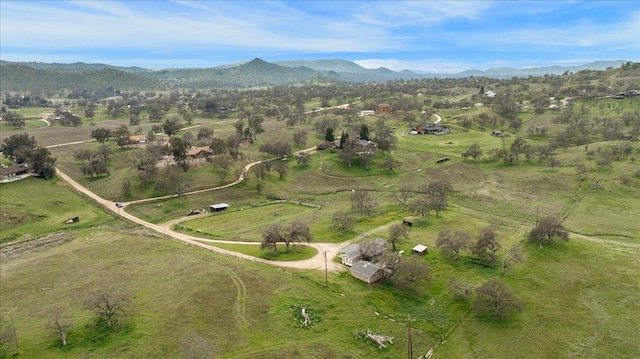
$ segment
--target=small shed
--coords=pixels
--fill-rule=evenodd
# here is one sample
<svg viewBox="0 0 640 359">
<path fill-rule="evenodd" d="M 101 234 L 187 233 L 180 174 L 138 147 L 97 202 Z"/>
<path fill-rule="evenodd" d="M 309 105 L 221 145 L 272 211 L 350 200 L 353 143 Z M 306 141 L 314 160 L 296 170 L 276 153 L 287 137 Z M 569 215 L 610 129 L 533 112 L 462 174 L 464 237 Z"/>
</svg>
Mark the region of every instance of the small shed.
<svg viewBox="0 0 640 359">
<path fill-rule="evenodd" d="M 226 210 L 229 206 L 229 204 L 224 203 L 220 203 L 218 204 L 210 205 L 209 207 L 211 211 L 216 212 L 221 212 Z"/>
<path fill-rule="evenodd" d="M 79 217 L 77 216 L 70 218 L 64 222 L 67 224 L 70 224 L 74 223 L 79 222 Z"/>
<path fill-rule="evenodd" d="M 412 254 L 422 255 L 428 253 L 428 247 L 424 245 L 420 244 L 419 244 L 412 248 Z"/>
<path fill-rule="evenodd" d="M 383 271 L 381 267 L 373 263 L 366 261 L 361 260 L 353 264 L 350 271 L 352 276 L 365 282 L 369 284 L 373 283 L 383 278 Z"/>
</svg>

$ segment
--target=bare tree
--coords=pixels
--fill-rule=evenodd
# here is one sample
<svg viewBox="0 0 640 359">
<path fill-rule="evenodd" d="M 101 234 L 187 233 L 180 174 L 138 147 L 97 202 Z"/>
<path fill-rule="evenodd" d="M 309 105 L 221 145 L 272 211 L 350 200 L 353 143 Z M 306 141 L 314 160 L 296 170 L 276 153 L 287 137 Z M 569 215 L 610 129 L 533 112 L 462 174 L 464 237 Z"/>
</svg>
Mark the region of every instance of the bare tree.
<svg viewBox="0 0 640 359">
<path fill-rule="evenodd" d="M 390 227 L 389 232 L 389 241 L 391 244 L 394 252 L 397 250 L 396 245 L 400 243 L 402 239 L 408 239 L 409 235 L 410 227 L 403 223 L 399 223 Z"/>
<path fill-rule="evenodd" d="M 501 269 L 501 275 L 505 275 L 507 270 L 509 269 L 514 265 L 523 261 L 524 258 L 521 246 L 520 245 L 516 245 L 509 250 L 504 256 L 502 260 Z"/>
<path fill-rule="evenodd" d="M 422 190 L 427 194 L 428 200 L 428 206 L 430 210 L 434 210 L 436 213 L 436 217 L 439 217 L 439 213 L 446 208 L 448 204 L 447 197 L 452 191 L 452 186 L 448 182 L 444 181 L 435 181 L 428 184 L 426 189 Z"/>
<path fill-rule="evenodd" d="M 306 166 L 310 164 L 311 162 L 311 157 L 308 153 L 304 152 L 300 153 L 298 153 L 295 155 L 295 159 L 296 159 L 298 165 L 302 166 Z"/>
<path fill-rule="evenodd" d="M 381 167 L 386 169 L 393 173 L 394 172 L 396 168 L 400 167 L 400 162 L 395 159 L 394 158 L 389 156 L 385 160 L 381 165 Z"/>
<path fill-rule="evenodd" d="M 471 252 L 475 255 L 479 256 L 485 260 L 487 264 L 491 264 L 495 263 L 496 259 L 496 252 L 502 247 L 497 239 L 497 234 L 494 228 L 490 227 L 487 227 L 482 229 L 481 233 L 477 237 L 476 241 L 471 248 Z"/>
<path fill-rule="evenodd" d="M 62 344 L 64 347 L 67 343 L 67 333 L 69 329 L 73 326 L 73 323 L 64 312 L 61 308 L 52 308 L 47 315 L 48 321 L 48 327 L 56 331 L 60 335 Z"/>
<path fill-rule="evenodd" d="M 504 318 L 514 311 L 521 312 L 522 310 L 522 303 L 510 292 L 506 286 L 495 278 L 493 278 L 476 288 L 476 299 L 472 302 L 472 307 L 477 316 L 490 316 L 496 319 Z"/>
<path fill-rule="evenodd" d="M 429 282 L 431 278 L 431 269 L 427 262 L 418 256 L 412 256 L 398 262 L 395 273 L 391 278 L 391 282 L 400 289 L 412 291 L 417 294 L 421 293 L 424 288 Z"/>
<path fill-rule="evenodd" d="M 450 253 L 454 255 L 454 260 L 458 259 L 461 250 L 469 247 L 470 239 L 470 234 L 463 230 L 457 230 L 453 231 L 449 229 L 445 229 L 438 234 L 436 246 L 446 253 Z"/>
<path fill-rule="evenodd" d="M 393 191 L 393 197 L 396 202 L 404 209 L 406 209 L 409 205 L 409 200 L 412 194 L 412 191 L 410 186 L 404 183 L 399 186 L 397 190 Z"/>
<path fill-rule="evenodd" d="M 456 278 L 451 277 L 447 284 L 447 288 L 457 297 L 464 300 L 464 301 L 468 301 L 472 294 L 474 289 L 474 286 L 468 283 L 460 283 Z"/>
<path fill-rule="evenodd" d="M 384 239 L 380 238 L 376 238 L 365 242 L 360 245 L 360 249 L 363 259 L 370 261 L 375 261 L 379 257 L 385 253 L 386 249 L 386 243 L 387 243 Z"/>
<path fill-rule="evenodd" d="M 309 227 L 306 223 L 299 220 L 295 220 L 289 224 L 285 238 L 285 243 L 287 252 L 289 249 L 289 245 L 293 243 L 297 243 L 308 242 L 312 241 L 313 237 Z"/>
<path fill-rule="evenodd" d="M 95 311 L 100 321 L 103 321 L 108 327 L 112 327 L 113 324 L 120 323 L 122 318 L 126 316 L 129 313 L 131 305 L 131 295 L 125 292 L 120 291 L 112 286 L 103 286 L 91 295 L 88 302 L 88 306 Z"/>
<path fill-rule="evenodd" d="M 342 231 L 347 231 L 353 229 L 354 225 L 355 225 L 355 221 L 353 217 L 349 211 L 341 210 L 333 214 L 332 219 L 332 228 Z"/>
<path fill-rule="evenodd" d="M 262 235 L 263 240 L 260 247 L 261 249 L 265 249 L 272 248 L 274 253 L 276 254 L 278 253 L 277 249 L 277 245 L 279 242 L 283 242 L 284 238 L 284 229 L 281 223 L 274 223 L 266 228 L 263 232 Z"/>
<path fill-rule="evenodd" d="M 261 245 L 261 249 L 265 249 L 273 246 L 274 253 L 277 253 L 277 243 L 281 242 L 285 243 L 287 252 L 289 251 L 290 245 L 296 243 L 309 242 L 314 238 L 311 234 L 309 226 L 305 223 L 300 221 L 293 221 L 286 227 L 279 223 L 272 224 L 263 231 L 263 241 Z"/>
<path fill-rule="evenodd" d="M 372 215 L 375 208 L 377 204 L 376 204 L 371 196 L 367 191 L 358 190 L 353 192 L 351 198 L 352 209 L 356 211 L 369 217 Z"/>
<path fill-rule="evenodd" d="M 529 242 L 539 242 L 539 249 L 542 249 L 544 243 L 551 244 L 555 240 L 557 240 L 565 242 L 569 240 L 569 236 L 567 232 L 560 221 L 553 217 L 547 217 L 542 219 L 538 225 L 529 232 L 528 239 Z"/>
<path fill-rule="evenodd" d="M 478 160 L 482 155 L 482 149 L 481 149 L 479 144 L 477 143 L 473 143 L 468 149 L 468 150 L 463 153 L 462 156 L 465 159 L 469 157 L 473 158 L 474 160 Z"/>
<path fill-rule="evenodd" d="M 306 144 L 307 138 L 307 131 L 303 129 L 299 129 L 301 130 L 296 130 L 293 135 L 293 141 L 296 145 L 300 146 L 304 146 Z"/>
</svg>

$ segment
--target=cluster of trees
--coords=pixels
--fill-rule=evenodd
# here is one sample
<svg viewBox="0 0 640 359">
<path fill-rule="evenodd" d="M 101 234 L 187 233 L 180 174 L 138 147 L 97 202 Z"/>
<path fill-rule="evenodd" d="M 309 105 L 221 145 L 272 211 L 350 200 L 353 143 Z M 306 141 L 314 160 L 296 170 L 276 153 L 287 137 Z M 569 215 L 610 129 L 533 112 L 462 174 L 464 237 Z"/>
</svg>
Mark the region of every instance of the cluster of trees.
<svg viewBox="0 0 640 359">
<path fill-rule="evenodd" d="M 39 177 L 47 179 L 52 178 L 55 174 L 55 166 L 56 158 L 51 155 L 50 151 L 46 148 L 38 146 L 36 140 L 33 136 L 29 136 L 26 132 L 22 134 L 16 134 L 4 139 L 0 148 L 0 150 L 5 158 L 7 158 L 16 163 L 28 163 L 31 167 L 34 174 Z"/>
<path fill-rule="evenodd" d="M 263 240 L 261 244 L 261 249 L 267 249 L 272 250 L 275 254 L 279 253 L 277 247 L 278 243 L 284 243 L 286 247 L 286 252 L 289 252 L 291 244 L 292 245 L 303 243 L 307 243 L 313 240 L 309 226 L 305 223 L 301 221 L 294 221 L 285 226 L 281 223 L 275 223 L 266 228 L 263 232 L 262 235 Z"/>
<path fill-rule="evenodd" d="M 23 127 L 26 123 L 24 118 L 25 117 L 20 114 L 14 111 L 7 111 L 2 115 L 2 120 L 6 122 L 11 124 L 14 128 L 19 128 Z"/>
</svg>

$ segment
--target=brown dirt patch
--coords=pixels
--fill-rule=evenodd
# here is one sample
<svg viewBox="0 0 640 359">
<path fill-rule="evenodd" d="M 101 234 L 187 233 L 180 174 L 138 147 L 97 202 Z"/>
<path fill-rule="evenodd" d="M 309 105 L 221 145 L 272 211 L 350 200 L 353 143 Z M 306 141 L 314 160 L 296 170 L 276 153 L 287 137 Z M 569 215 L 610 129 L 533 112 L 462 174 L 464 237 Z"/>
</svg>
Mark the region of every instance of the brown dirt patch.
<svg viewBox="0 0 640 359">
<path fill-rule="evenodd" d="M 54 233 L 31 240 L 14 244 L 8 245 L 0 249 L 0 261 L 18 258 L 33 253 L 42 251 L 61 245 L 74 239 L 75 235 L 72 233 L 59 231 Z"/>
</svg>

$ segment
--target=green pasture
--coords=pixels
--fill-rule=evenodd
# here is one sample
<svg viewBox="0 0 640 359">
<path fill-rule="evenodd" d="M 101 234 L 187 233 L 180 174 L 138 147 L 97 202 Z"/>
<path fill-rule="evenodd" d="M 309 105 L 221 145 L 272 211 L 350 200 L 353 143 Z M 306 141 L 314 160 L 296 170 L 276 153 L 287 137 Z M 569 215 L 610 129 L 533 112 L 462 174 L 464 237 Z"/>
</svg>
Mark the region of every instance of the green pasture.
<svg viewBox="0 0 640 359">
<path fill-rule="evenodd" d="M 2 245 L 12 242 L 29 240 L 51 232 L 62 230 L 74 230 L 80 228 L 91 228 L 110 220 L 112 217 L 86 198 L 75 193 L 66 183 L 55 181 L 47 181 L 33 177 L 22 180 L 4 184 L 0 184 L 0 208 L 2 219 L 0 223 L 0 241 Z M 78 223 L 69 224 L 63 223 L 68 219 L 77 216 L 81 219 Z"/>
<path fill-rule="evenodd" d="M 91 234 L 87 230 L 77 233 L 77 239 L 48 251 L 3 263 L 0 307 L 4 313 L 11 310 L 20 342 L 20 356 L 45 358 L 122 357 L 152 358 L 168 355 L 182 356 L 188 351 L 190 339 L 200 338 L 211 345 L 213 355 L 223 358 L 249 358 L 278 356 L 284 358 L 348 356 L 353 358 L 367 356 L 397 357 L 406 352 L 406 345 L 402 339 L 406 330 L 403 320 L 408 310 L 415 312 L 426 305 L 424 301 L 413 299 L 386 287 L 370 287 L 342 274 L 330 274 L 328 287 L 324 287 L 324 276 L 320 272 L 284 270 L 226 257 L 163 239 L 103 230 Z M 123 330 L 111 334 L 102 332 L 93 325 L 93 313 L 83 305 L 87 297 L 101 283 L 115 284 L 118 289 L 131 293 L 133 310 Z M 62 348 L 56 335 L 46 328 L 48 311 L 62 303 L 75 324 L 69 331 L 67 347 Z M 399 338 L 388 350 L 380 351 L 374 344 L 355 338 L 355 331 L 369 329 Z M 430 327 L 423 322 L 420 327 L 423 331 L 413 333 L 417 347 L 426 352 L 435 340 L 423 332 Z M 306 307 L 314 323 L 310 328 L 301 328 L 293 308 Z M 3 356 L 15 354 L 15 348 L 7 344 L 3 346 Z"/>
<path fill-rule="evenodd" d="M 262 250 L 259 245 L 238 244 L 218 243 L 213 243 L 202 241 L 205 243 L 213 246 L 232 251 L 268 260 L 281 261 L 295 261 L 308 259 L 313 257 L 319 252 L 314 248 L 309 246 L 292 244 L 287 253 L 285 244 L 277 244 L 277 253 L 275 253 L 271 250 Z"/>
</svg>

